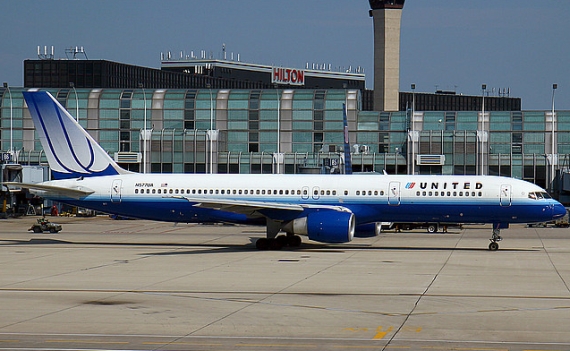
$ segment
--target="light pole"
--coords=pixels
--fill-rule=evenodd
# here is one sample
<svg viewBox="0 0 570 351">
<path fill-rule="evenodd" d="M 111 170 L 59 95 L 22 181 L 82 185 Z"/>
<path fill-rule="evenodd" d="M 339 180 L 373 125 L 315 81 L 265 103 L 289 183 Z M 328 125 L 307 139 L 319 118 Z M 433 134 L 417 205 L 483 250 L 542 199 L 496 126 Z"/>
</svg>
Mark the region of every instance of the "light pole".
<svg viewBox="0 0 570 351">
<path fill-rule="evenodd" d="M 212 84 L 208 83 L 206 85 L 209 90 L 210 96 L 210 129 L 208 134 L 209 136 L 209 161 L 210 165 L 209 170 L 211 171 L 208 173 L 212 174 L 213 172 L 213 137 L 213 102 L 211 85 Z"/>
<path fill-rule="evenodd" d="M 7 89 L 9 95 L 10 103 L 10 147 L 9 152 L 11 156 L 12 159 L 13 157 L 13 106 L 11 90 L 10 89 L 7 82 L 4 82 L 3 85 L 5 89 Z"/>
<path fill-rule="evenodd" d="M 557 84 L 552 84 L 552 112 L 551 116 L 552 120 L 551 150 L 552 151 L 551 156 L 551 172 L 550 189 L 552 194 L 554 190 L 555 170 L 555 92 L 557 88 Z"/>
<path fill-rule="evenodd" d="M 277 174 L 281 173 L 280 165 L 281 161 L 280 146 L 280 98 L 281 98 L 279 89 L 276 86 L 277 102 L 277 149 L 276 156 Z"/>
<path fill-rule="evenodd" d="M 77 91 L 76 91 L 74 82 L 69 82 L 69 86 L 74 90 L 76 102 L 76 120 L 79 124 L 79 113 L 78 100 Z"/>
<path fill-rule="evenodd" d="M 485 139 L 484 141 L 485 131 L 485 98 L 486 84 L 482 84 L 482 110 L 481 121 L 482 125 L 481 138 L 481 167 L 480 174 L 484 176 L 484 159 L 485 155 L 484 150 L 484 145 Z"/>
<path fill-rule="evenodd" d="M 146 163 L 147 153 L 147 128 L 146 130 L 147 124 L 147 110 L 146 95 L 143 83 L 139 83 L 139 88 L 141 88 L 143 92 L 144 106 L 144 114 L 143 131 L 142 136 L 143 134 L 143 173 L 146 173 L 146 169 L 147 161 Z"/>
<path fill-rule="evenodd" d="M 412 170 L 411 174 L 415 176 L 415 127 L 414 123 L 415 113 L 415 90 L 416 86 L 415 84 L 411 84 L 412 94 L 413 94 L 412 105 L 411 126 L 411 156 L 412 154 L 411 161 L 411 170 Z"/>
<path fill-rule="evenodd" d="M 439 127 L 441 131 L 441 155 L 444 155 L 444 137 L 443 132 L 444 134 L 443 120 L 441 119 L 439 119 L 438 122 Z"/>
</svg>

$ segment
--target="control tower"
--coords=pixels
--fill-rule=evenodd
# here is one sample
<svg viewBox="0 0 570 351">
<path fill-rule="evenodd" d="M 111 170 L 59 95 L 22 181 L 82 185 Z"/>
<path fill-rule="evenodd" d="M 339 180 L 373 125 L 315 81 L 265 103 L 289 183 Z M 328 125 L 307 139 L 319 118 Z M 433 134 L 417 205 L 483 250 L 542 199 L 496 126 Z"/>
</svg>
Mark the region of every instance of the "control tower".
<svg viewBox="0 0 570 351">
<path fill-rule="evenodd" d="M 399 95 L 400 34 L 401 15 L 405 0 L 369 0 L 371 9 L 369 13 L 373 19 L 374 31 L 374 111 L 398 111 L 399 107 L 398 101 Z"/>
</svg>

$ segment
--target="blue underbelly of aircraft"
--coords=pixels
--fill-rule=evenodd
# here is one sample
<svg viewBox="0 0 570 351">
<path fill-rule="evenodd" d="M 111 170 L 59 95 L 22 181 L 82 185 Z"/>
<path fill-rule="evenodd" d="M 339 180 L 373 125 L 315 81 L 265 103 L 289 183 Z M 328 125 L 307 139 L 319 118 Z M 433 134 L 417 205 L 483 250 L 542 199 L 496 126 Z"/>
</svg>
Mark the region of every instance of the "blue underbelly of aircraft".
<svg viewBox="0 0 570 351">
<path fill-rule="evenodd" d="M 181 200 L 165 201 L 142 201 L 138 198 L 137 201 L 129 201 L 124 198 L 122 202 L 98 201 L 64 201 L 68 204 L 92 209 L 111 214 L 115 214 L 127 217 L 142 219 L 173 222 L 190 223 L 225 222 L 239 224 L 265 224 L 264 219 L 252 218 L 247 215 L 205 208 L 196 207 L 189 203 Z"/>
<path fill-rule="evenodd" d="M 336 202 L 315 202 L 315 205 L 342 206 L 351 210 L 356 216 L 358 224 L 383 221 L 391 222 L 492 223 L 527 223 L 545 221 L 552 218 L 552 208 L 550 204 L 525 201 L 510 203 L 502 207 L 495 201 L 480 201 L 478 205 L 471 203 L 455 201 L 447 203 L 427 201 L 423 202 L 413 201 L 407 202 L 403 201 L 396 205 L 385 203 L 351 203 L 346 201 L 342 203 Z M 95 198 L 91 201 L 64 201 L 72 205 L 87 207 L 104 212 L 137 218 L 163 221 L 195 223 L 206 222 L 224 222 L 240 224 L 265 224 L 263 217 L 199 207 L 183 199 L 147 199 L 123 197 L 120 201 L 114 202 Z M 285 221 L 306 215 L 302 212 L 291 211 L 284 214 L 282 218 L 277 218 Z"/>
</svg>

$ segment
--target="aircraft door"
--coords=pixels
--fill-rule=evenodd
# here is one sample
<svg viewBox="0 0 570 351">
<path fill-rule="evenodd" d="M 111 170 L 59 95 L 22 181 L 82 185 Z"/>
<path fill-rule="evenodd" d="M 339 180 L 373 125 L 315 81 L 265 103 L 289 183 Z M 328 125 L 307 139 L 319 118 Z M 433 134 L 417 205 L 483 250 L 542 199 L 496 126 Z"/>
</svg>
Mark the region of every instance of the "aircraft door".
<svg viewBox="0 0 570 351">
<path fill-rule="evenodd" d="M 121 196 L 122 180 L 120 179 L 115 179 L 112 184 L 111 191 L 111 202 L 114 203 L 120 203 L 121 201 Z"/>
<path fill-rule="evenodd" d="M 500 195 L 500 205 L 506 207 L 512 206 L 511 205 L 511 185 L 507 184 L 503 184 L 502 186 L 501 184 Z"/>
<path fill-rule="evenodd" d="M 390 182 L 389 184 L 388 199 L 388 204 L 392 206 L 398 206 L 400 203 L 400 182 Z"/>
</svg>

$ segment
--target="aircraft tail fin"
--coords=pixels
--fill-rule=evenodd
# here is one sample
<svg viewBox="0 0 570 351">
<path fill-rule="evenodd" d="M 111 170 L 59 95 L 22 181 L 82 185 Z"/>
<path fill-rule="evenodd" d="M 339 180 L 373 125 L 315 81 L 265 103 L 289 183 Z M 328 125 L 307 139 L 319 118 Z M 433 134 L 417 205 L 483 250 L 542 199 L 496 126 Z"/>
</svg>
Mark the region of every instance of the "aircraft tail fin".
<svg viewBox="0 0 570 351">
<path fill-rule="evenodd" d="M 41 91 L 29 91 L 23 93 L 41 143 L 48 160 L 54 179 L 61 179 L 96 176 L 131 173 L 121 168 L 108 154 L 80 125 L 49 92 Z"/>
</svg>

